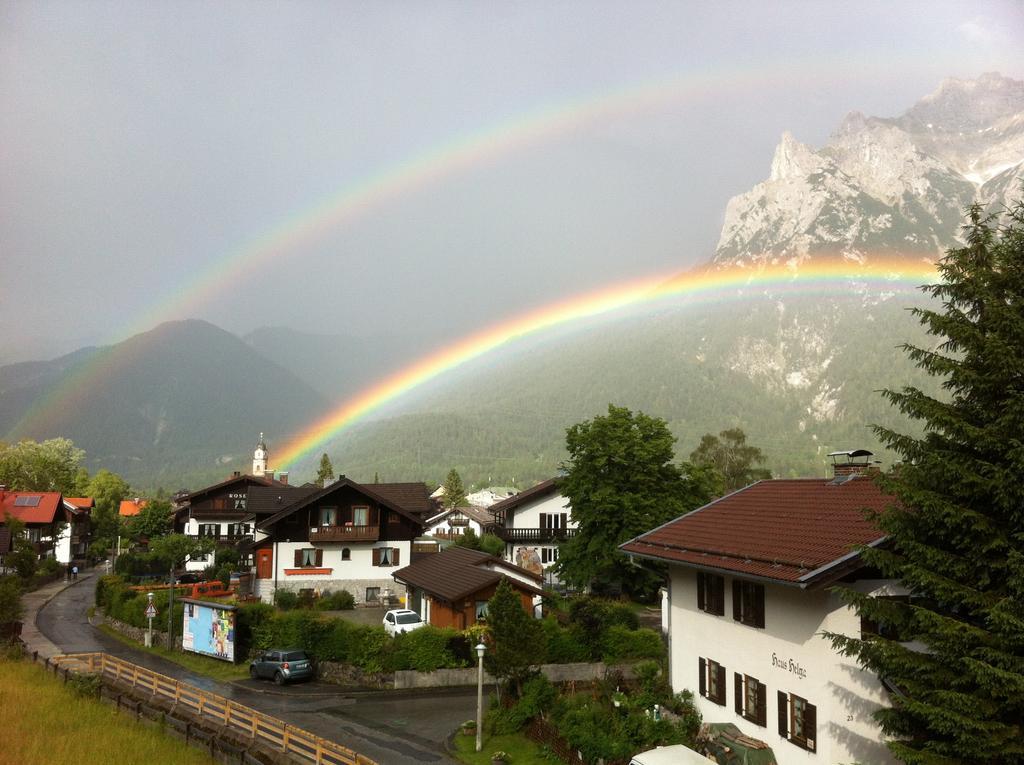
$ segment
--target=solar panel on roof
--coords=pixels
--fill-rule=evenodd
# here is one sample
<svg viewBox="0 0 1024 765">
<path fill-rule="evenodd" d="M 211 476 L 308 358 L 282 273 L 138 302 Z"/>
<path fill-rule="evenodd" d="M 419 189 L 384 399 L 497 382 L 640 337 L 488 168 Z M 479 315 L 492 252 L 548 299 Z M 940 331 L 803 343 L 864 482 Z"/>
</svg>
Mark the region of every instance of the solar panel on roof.
<svg viewBox="0 0 1024 765">
<path fill-rule="evenodd" d="M 15 506 L 26 507 L 34 507 L 38 506 L 42 498 L 40 495 L 29 495 L 27 496 L 19 496 L 15 498 Z"/>
</svg>

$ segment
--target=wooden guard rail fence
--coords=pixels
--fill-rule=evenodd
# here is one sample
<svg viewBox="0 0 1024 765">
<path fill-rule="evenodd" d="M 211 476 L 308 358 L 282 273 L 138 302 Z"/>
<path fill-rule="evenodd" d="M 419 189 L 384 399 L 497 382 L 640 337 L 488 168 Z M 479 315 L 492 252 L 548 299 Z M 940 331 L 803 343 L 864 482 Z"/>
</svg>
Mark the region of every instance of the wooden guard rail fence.
<svg viewBox="0 0 1024 765">
<path fill-rule="evenodd" d="M 320 737 L 268 715 L 220 696 L 105 653 L 92 653 L 70 654 L 53 657 L 50 662 L 73 671 L 88 672 L 142 690 L 175 703 L 201 717 L 224 726 L 228 730 L 246 735 L 272 749 L 297 756 L 315 765 L 377 765 L 374 761 L 334 742 Z"/>
</svg>

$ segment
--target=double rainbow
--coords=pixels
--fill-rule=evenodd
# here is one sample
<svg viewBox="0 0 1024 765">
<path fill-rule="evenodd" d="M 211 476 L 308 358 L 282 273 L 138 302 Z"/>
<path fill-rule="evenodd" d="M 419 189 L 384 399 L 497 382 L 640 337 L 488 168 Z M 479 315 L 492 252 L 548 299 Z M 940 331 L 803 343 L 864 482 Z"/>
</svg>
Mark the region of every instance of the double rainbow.
<svg viewBox="0 0 1024 765">
<path fill-rule="evenodd" d="M 866 266 L 842 259 L 812 262 L 796 271 L 784 265 L 754 270 L 738 268 L 693 272 L 673 277 L 655 276 L 590 292 L 525 313 L 463 338 L 417 361 L 347 400 L 294 437 L 276 457 L 275 462 L 283 468 L 301 460 L 375 410 L 419 386 L 453 369 L 522 337 L 561 325 L 577 322 L 640 304 L 659 305 L 667 298 L 683 298 L 688 305 L 742 299 L 753 291 L 790 294 L 794 292 L 829 295 L 848 295 L 857 286 L 870 288 L 870 292 L 904 291 L 936 279 L 936 268 L 930 260 L 891 256 L 873 257 Z"/>
</svg>

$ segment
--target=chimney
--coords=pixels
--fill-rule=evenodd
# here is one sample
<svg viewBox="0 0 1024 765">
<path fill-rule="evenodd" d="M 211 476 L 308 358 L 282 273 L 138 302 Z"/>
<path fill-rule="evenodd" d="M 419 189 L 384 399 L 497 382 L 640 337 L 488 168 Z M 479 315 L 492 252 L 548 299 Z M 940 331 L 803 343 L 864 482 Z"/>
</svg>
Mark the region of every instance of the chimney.
<svg viewBox="0 0 1024 765">
<path fill-rule="evenodd" d="M 278 480 L 283 484 L 288 485 L 288 479 L 289 475 L 288 471 L 283 471 L 279 473 Z"/>
<path fill-rule="evenodd" d="M 874 454 L 870 451 L 862 449 L 838 451 L 827 454 L 832 458 L 834 483 L 841 483 L 854 477 L 878 470 L 878 460 L 872 463 L 870 459 Z"/>
<path fill-rule="evenodd" d="M 231 477 L 233 478 L 237 478 L 241 476 L 241 472 L 239 471 L 234 471 Z"/>
</svg>

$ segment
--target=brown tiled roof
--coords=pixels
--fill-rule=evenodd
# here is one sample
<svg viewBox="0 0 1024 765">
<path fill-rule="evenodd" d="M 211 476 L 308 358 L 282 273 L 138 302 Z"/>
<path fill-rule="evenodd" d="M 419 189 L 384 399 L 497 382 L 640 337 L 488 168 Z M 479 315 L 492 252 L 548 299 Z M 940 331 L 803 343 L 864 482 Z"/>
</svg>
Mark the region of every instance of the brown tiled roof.
<svg viewBox="0 0 1024 765">
<path fill-rule="evenodd" d="M 494 504 L 489 508 L 493 512 L 497 512 L 502 511 L 507 512 L 516 508 L 529 501 L 541 499 L 558 491 L 558 478 L 552 478 L 544 481 L 511 497 Z"/>
<path fill-rule="evenodd" d="M 294 512 L 344 487 L 351 487 L 383 506 L 405 517 L 422 528 L 422 520 L 420 515 L 411 512 L 376 491 L 381 484 L 359 484 L 354 481 L 343 476 L 333 483 L 321 489 L 317 488 L 310 493 L 293 499 L 291 503 L 275 514 L 257 521 L 257 525 L 262 529 L 268 528 Z"/>
<path fill-rule="evenodd" d="M 271 487 L 251 486 L 248 490 L 246 508 L 248 513 L 260 516 L 267 516 L 278 512 L 292 504 L 321 490 L 319 487 L 315 485 L 294 487 L 290 486 L 277 486 Z"/>
<path fill-rule="evenodd" d="M 412 514 L 425 518 L 437 512 L 439 506 L 430 498 L 430 494 L 425 484 L 421 482 L 410 482 L 406 483 L 383 483 L 363 484 L 368 488 Z"/>
<path fill-rule="evenodd" d="M 836 565 L 851 557 L 855 546 L 881 543 L 883 533 L 864 517 L 863 509 L 882 510 L 896 500 L 882 492 L 870 476 L 857 476 L 841 482 L 828 479 L 782 479 L 761 481 L 724 497 L 623 544 L 623 551 L 674 563 L 708 569 L 718 569 L 805 586 L 820 583 Z"/>
<path fill-rule="evenodd" d="M 433 596 L 449 602 L 453 602 L 493 585 L 506 576 L 500 569 L 486 568 L 488 563 L 526 575 L 537 582 L 534 587 L 519 580 L 508 577 L 511 584 L 518 589 L 539 594 L 542 577 L 484 552 L 466 548 L 452 546 L 441 552 L 427 555 L 417 562 L 396 571 L 393 575 L 395 580 L 421 589 Z"/>
<path fill-rule="evenodd" d="M 187 501 L 190 502 L 203 495 L 229 486 L 235 483 L 241 483 L 265 486 L 284 486 L 288 485 L 280 482 L 273 478 L 253 476 L 246 474 L 242 474 L 237 476 L 232 476 L 225 480 L 220 482 L 197 490 L 189 494 Z"/>
<path fill-rule="evenodd" d="M 494 513 L 488 508 L 473 506 L 460 506 L 449 510 L 445 510 L 436 514 L 427 520 L 431 523 L 435 523 L 454 513 L 460 513 L 475 521 L 483 526 L 489 525 L 495 523 Z"/>
</svg>

